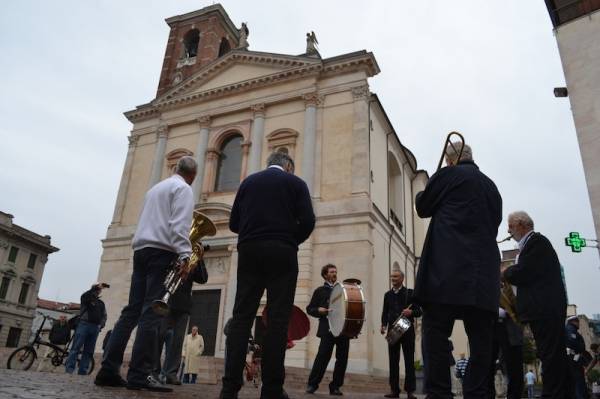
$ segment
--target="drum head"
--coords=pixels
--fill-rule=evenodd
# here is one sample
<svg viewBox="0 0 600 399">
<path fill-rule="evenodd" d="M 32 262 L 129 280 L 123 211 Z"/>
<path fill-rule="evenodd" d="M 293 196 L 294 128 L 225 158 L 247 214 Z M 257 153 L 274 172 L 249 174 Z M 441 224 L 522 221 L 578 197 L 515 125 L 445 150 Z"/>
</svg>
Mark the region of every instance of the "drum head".
<svg viewBox="0 0 600 399">
<path fill-rule="evenodd" d="M 347 301 L 343 286 L 339 282 L 334 285 L 330 296 L 328 320 L 331 333 L 336 337 L 342 333 L 345 324 Z"/>
</svg>

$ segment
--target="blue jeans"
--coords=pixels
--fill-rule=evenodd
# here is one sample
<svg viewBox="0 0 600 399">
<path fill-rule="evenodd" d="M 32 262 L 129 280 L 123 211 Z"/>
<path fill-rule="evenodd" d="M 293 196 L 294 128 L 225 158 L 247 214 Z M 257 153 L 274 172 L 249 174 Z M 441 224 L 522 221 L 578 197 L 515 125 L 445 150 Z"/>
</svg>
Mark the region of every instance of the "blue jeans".
<svg viewBox="0 0 600 399">
<path fill-rule="evenodd" d="M 100 329 L 100 328 L 97 324 L 93 324 L 86 321 L 80 321 L 77 327 L 73 340 L 73 344 L 71 348 L 67 359 L 65 368 L 67 373 L 73 373 L 75 369 L 78 356 L 80 351 L 83 351 L 79 365 L 78 372 L 79 375 L 87 375 L 88 366 L 93 355 L 96 342 Z"/>
<path fill-rule="evenodd" d="M 151 305 L 153 301 L 162 297 L 165 293 L 164 282 L 170 264 L 176 258 L 176 254 L 165 250 L 154 248 L 144 248 L 134 252 L 134 260 L 128 304 L 122 311 L 120 317 L 114 327 L 103 356 L 102 369 L 107 374 L 118 375 L 123 361 L 123 355 L 133 329 L 137 326 L 137 331 L 132 351 L 127 380 L 131 384 L 145 384 L 155 363 L 156 347 L 158 336 L 158 332 L 162 318 L 152 310 Z"/>
<path fill-rule="evenodd" d="M 197 378 L 197 374 L 191 373 L 186 373 L 184 374 L 183 383 L 186 384 L 196 384 Z"/>
<path fill-rule="evenodd" d="M 533 399 L 534 395 L 534 385 L 527 385 L 528 399 Z"/>
</svg>

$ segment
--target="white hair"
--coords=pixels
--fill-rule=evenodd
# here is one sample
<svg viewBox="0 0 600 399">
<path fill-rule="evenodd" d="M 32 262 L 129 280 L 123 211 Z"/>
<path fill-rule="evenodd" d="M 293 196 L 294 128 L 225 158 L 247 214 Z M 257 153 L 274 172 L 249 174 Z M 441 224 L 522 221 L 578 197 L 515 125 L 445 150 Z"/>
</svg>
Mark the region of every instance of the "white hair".
<svg viewBox="0 0 600 399">
<path fill-rule="evenodd" d="M 523 226 L 533 229 L 534 227 L 534 223 L 531 217 L 524 211 L 516 211 L 509 214 L 508 218 L 509 222 L 511 220 L 516 223 Z"/>
</svg>

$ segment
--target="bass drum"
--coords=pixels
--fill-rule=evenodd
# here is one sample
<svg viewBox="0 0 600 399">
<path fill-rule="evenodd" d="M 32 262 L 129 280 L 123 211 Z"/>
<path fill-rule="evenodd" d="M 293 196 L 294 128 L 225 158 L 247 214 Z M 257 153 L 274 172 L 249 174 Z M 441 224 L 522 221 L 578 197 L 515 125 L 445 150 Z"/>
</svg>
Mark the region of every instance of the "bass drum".
<svg viewBox="0 0 600 399">
<path fill-rule="evenodd" d="M 352 279 L 347 279 L 341 283 L 337 282 L 334 286 L 330 295 L 328 319 L 330 330 L 335 337 L 342 336 L 346 336 L 350 338 L 355 338 L 360 334 L 365 318 L 365 302 L 363 291 L 360 280 Z"/>
</svg>

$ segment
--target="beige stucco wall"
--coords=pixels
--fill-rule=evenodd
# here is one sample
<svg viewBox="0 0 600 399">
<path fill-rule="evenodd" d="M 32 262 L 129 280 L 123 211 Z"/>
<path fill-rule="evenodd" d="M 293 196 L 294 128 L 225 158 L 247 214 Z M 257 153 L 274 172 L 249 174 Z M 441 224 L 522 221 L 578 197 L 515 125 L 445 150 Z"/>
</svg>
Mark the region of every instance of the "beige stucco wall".
<svg viewBox="0 0 600 399">
<path fill-rule="evenodd" d="M 557 28 L 555 33 L 564 71 L 584 169 L 596 231 L 596 238 L 600 237 L 600 156 L 600 95 L 600 39 L 600 11 L 598 11 L 567 23 Z"/>
<path fill-rule="evenodd" d="M 384 135 L 390 130 L 381 113 L 373 119 L 373 129 L 369 132 L 367 125 L 369 119 L 367 98 L 357 98 L 352 92 L 353 87 L 366 84 L 365 72 L 352 72 L 328 77 L 320 80 L 313 76 L 285 82 L 192 105 L 184 105 L 164 111 L 161 117 L 135 123 L 132 130 L 135 135 L 141 134 L 132 154 L 132 167 L 125 193 L 125 204 L 122 218 L 108 227 L 98 278 L 111 284 L 111 293 L 106 299 L 109 316 L 108 327 L 112 327 L 127 299 L 132 267 L 130 242 L 149 181 L 157 142 L 156 127 L 161 123 L 170 126 L 165 154 L 178 148 L 196 152 L 200 129 L 197 118 L 203 115 L 211 115 L 209 143 L 216 142 L 217 136 L 230 126 L 242 125 L 251 130 L 253 115 L 250 105 L 265 103 L 261 167 L 267 162 L 269 134 L 283 128 L 297 133 L 294 152 L 297 175 L 304 176 L 302 170 L 305 121 L 305 104 L 301 96 L 277 101 L 272 99 L 317 90 L 320 98 L 317 108 L 314 203 L 317 225 L 310 239 L 301 246 L 299 254 L 299 276 L 295 304 L 304 309 L 314 289 L 322 284 L 320 267 L 329 262 L 339 265 L 339 279 L 353 277 L 362 280 L 367 301 L 367 320 L 358 339 L 352 342 L 348 369 L 352 371 L 384 375 L 387 371 L 387 346 L 379 331 L 383 294 L 389 287 L 390 224 L 387 220 L 387 160 L 379 154 L 385 154 L 386 139 L 397 140 Z M 218 224 L 219 233 L 212 239 L 220 245 L 206 255 L 209 266 L 209 283 L 193 289 L 221 289 L 221 301 L 217 331 L 221 333 L 223 323 L 231 314 L 235 293 L 237 255 L 234 236 L 226 227 L 227 210 L 222 210 L 214 217 L 226 219 Z M 403 177 L 405 234 L 394 233 L 391 250 L 393 261 L 407 268 L 407 285 L 414 285 L 414 264 L 412 182 L 414 175 L 398 145 L 392 144 L 391 149 L 405 167 Z M 311 318 L 311 333 L 286 354 L 286 364 L 310 368 L 320 342 L 315 336 L 317 321 Z M 223 76 L 207 84 L 215 86 L 260 73 L 265 69 L 239 65 L 223 71 Z M 216 204 L 224 209 L 232 203 L 235 193 L 209 193 L 199 198 L 199 205 Z M 368 192 L 352 192 L 356 184 L 355 172 L 368 177 L 370 163 L 374 178 Z M 217 334 L 215 356 L 223 357 L 224 341 L 222 334 Z M 372 150 L 357 162 L 357 150 L 364 142 Z M 162 179 L 170 174 L 165 160 L 162 171 Z M 364 159 L 366 164 L 362 169 L 353 171 Z"/>
</svg>

